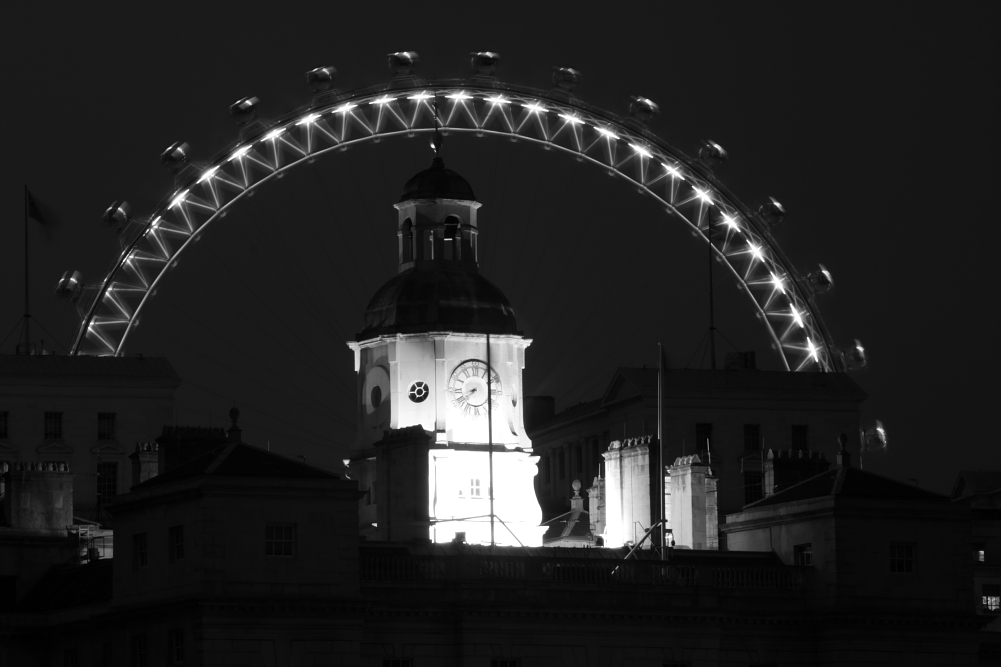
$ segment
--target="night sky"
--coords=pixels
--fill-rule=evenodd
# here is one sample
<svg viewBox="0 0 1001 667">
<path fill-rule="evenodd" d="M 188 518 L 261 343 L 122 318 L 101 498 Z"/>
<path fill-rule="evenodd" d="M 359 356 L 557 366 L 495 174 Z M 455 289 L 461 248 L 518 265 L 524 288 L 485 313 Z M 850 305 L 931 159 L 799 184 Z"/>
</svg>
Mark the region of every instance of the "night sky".
<svg viewBox="0 0 1001 667">
<path fill-rule="evenodd" d="M 868 394 L 862 421 L 882 420 L 891 434 L 889 453 L 866 457 L 865 468 L 946 492 L 959 469 L 1001 469 L 995 415 L 999 369 L 996 251 L 1000 237 L 992 197 L 997 187 L 999 47 L 997 3 L 859 3 L 576 5 L 329 3 L 168 3 L 156 9 L 138 4 L 5 9 L 2 119 L 7 147 L 0 201 L 0 339 L 17 326 L 23 310 L 23 186 L 27 183 L 46 216 L 45 226 L 30 222 L 31 306 L 47 348 L 68 347 L 77 321 L 73 307 L 54 298 L 53 287 L 64 270 L 75 269 L 97 282 L 118 251 L 117 238 L 101 225 L 101 214 L 114 199 L 128 199 L 137 215 L 146 213 L 174 187 L 158 156 L 172 141 L 189 141 L 197 160 L 207 160 L 237 137 L 227 107 L 242 96 L 259 96 L 263 117 L 274 117 L 310 101 L 304 72 L 320 65 L 337 66 L 342 91 L 388 81 L 387 52 L 418 50 L 425 78 L 466 77 L 470 51 L 491 50 L 501 55 L 500 80 L 548 89 L 552 65 L 577 67 L 584 77 L 575 94 L 587 103 L 625 115 L 630 94 L 648 96 L 662 107 L 649 129 L 691 156 L 699 139 L 715 139 L 731 154 L 716 175 L 748 205 L 775 195 L 790 211 L 775 237 L 802 273 L 824 263 L 837 285 L 819 304 L 826 323 L 841 346 L 859 337 L 871 355 L 870 366 L 852 376 Z M 354 439 L 355 391 L 352 356 L 343 341 L 353 339 L 369 296 L 396 272 L 395 203 L 407 179 L 431 161 L 426 137 L 370 143 L 301 168 L 244 201 L 183 256 L 129 342 L 127 353 L 169 357 L 185 382 L 177 396 L 177 423 L 222 426 L 233 401 L 241 408 L 244 440 L 333 468 Z M 700 347 L 708 325 L 707 247 L 652 202 L 603 170 L 523 143 L 451 136 L 443 148 L 447 166 L 466 176 L 481 202 L 481 270 L 509 296 L 530 346 L 524 393 L 556 395 L 559 409 L 600 396 L 616 367 L 656 364 L 656 342 L 664 341 L 672 367 L 708 367 Z M 756 350 L 762 368 L 780 364 L 750 304 L 717 269 L 718 357 L 735 348 Z M 13 353 L 17 329 L 0 350 Z"/>
</svg>

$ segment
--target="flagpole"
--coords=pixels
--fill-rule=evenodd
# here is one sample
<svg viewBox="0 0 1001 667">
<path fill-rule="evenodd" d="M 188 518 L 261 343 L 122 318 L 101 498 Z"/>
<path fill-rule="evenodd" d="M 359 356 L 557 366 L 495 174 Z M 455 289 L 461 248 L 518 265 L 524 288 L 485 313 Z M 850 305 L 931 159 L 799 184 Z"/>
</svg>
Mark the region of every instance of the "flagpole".
<svg viewBox="0 0 1001 667">
<path fill-rule="evenodd" d="M 25 235 L 24 240 L 25 259 L 24 299 L 25 299 L 24 322 L 23 333 L 24 337 L 25 353 L 29 354 L 30 338 L 30 320 L 29 297 L 29 272 L 28 225 L 28 202 L 29 194 L 27 185 L 25 183 L 24 188 L 24 231 Z"/>
<path fill-rule="evenodd" d="M 488 424 L 488 447 L 489 481 L 490 523 L 490 540 L 491 548 L 495 546 L 494 482 L 493 463 L 492 420 L 492 383 L 491 376 L 492 368 L 491 363 L 490 334 L 486 333 L 486 342 L 487 346 L 486 355 L 487 368 L 486 372 L 487 378 L 487 402 Z"/>
<path fill-rule="evenodd" d="M 665 522 L 666 485 L 664 477 L 664 469 L 663 404 L 664 370 L 664 360 L 662 344 L 658 343 L 659 360 L 658 383 L 657 427 L 658 433 L 658 469 L 657 473 L 659 497 L 658 508 L 658 515 L 660 526 L 660 554 L 661 560 L 665 560 L 665 553 L 666 549 L 665 540 L 666 535 Z"/>
</svg>

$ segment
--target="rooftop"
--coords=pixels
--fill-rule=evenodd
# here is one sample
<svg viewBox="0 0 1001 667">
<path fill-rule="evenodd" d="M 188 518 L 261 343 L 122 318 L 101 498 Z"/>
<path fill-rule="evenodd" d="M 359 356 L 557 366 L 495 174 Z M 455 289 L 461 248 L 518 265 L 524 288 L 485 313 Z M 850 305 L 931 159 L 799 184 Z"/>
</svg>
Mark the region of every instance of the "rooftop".
<svg viewBox="0 0 1001 667">
<path fill-rule="evenodd" d="M 167 359 L 160 357 L 109 357 L 53 355 L 0 355 L 0 383 L 9 383 L 20 380 L 41 378 L 59 380 L 70 378 L 156 379 L 169 381 L 176 386 L 181 380 Z"/>
</svg>

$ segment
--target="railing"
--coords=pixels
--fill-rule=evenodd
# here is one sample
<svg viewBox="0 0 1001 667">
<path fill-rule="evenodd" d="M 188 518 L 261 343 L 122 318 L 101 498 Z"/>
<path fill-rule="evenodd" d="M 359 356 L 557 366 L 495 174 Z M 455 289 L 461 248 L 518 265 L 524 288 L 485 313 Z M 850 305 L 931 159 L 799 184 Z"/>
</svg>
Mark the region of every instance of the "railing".
<svg viewBox="0 0 1001 667">
<path fill-rule="evenodd" d="M 710 586 L 717 589 L 800 590 L 804 584 L 802 572 L 795 568 L 777 567 L 716 567 L 709 565 L 689 565 L 650 561 L 574 558 L 463 556 L 434 557 L 430 556 L 363 555 L 361 559 L 361 580 L 368 583 L 393 582 L 486 582 L 495 581 L 548 583 L 578 586 L 620 585 L 667 586 L 677 587 Z"/>
</svg>

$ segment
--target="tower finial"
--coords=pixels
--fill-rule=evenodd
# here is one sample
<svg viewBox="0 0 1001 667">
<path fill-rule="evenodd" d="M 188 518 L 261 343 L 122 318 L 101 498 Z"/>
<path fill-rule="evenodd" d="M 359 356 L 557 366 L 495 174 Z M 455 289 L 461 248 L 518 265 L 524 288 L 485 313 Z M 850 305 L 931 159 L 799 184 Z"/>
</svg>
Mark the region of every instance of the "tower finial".
<svg viewBox="0 0 1001 667">
<path fill-rule="evenodd" d="M 441 151 L 444 141 L 443 137 L 440 132 L 441 125 L 438 113 L 437 99 L 437 95 L 435 92 L 433 105 L 434 133 L 431 143 L 431 147 L 435 154 L 435 158 L 441 158 Z"/>
</svg>

